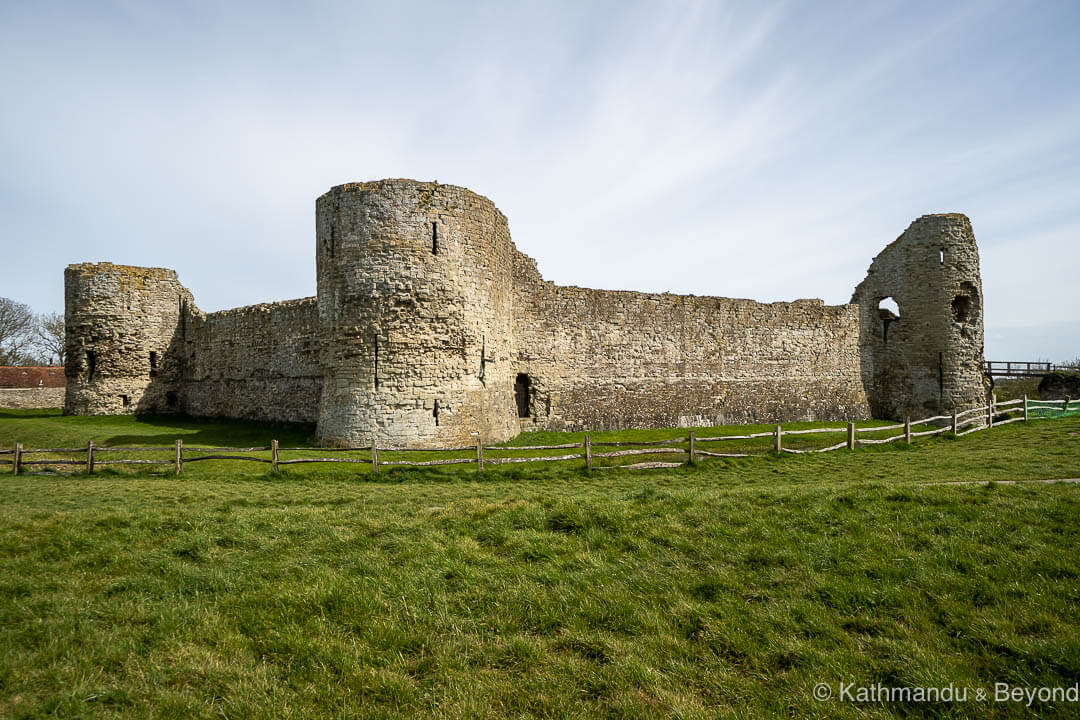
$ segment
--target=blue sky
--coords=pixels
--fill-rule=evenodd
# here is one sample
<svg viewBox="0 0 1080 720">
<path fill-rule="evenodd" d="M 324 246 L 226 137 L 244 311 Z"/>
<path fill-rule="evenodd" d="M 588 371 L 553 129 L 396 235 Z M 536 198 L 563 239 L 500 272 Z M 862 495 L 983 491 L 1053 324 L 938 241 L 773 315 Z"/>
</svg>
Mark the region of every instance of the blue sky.
<svg viewBox="0 0 1080 720">
<path fill-rule="evenodd" d="M 1080 356 L 1076 282 L 1080 277 L 1080 8 L 1078 2 L 545 2 L 437 3 L 46 2 L 0 4 L 0 293 L 42 310 L 63 310 L 62 268 L 71 262 L 104 261 L 175 268 L 205 311 L 314 294 L 314 199 L 334 184 L 385 177 L 406 177 L 462 185 L 489 197 L 508 217 L 516 246 L 536 259 L 545 277 L 561 284 L 781 300 L 819 296 L 829 303 L 845 303 L 875 254 L 922 213 L 968 213 L 981 249 L 989 359 L 1067 359 Z"/>
</svg>

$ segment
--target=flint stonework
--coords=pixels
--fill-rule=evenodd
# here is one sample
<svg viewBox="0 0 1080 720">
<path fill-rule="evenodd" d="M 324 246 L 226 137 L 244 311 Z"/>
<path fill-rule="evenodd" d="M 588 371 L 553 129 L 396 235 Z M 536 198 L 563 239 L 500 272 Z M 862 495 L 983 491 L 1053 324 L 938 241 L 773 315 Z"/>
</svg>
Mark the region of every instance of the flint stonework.
<svg viewBox="0 0 1080 720">
<path fill-rule="evenodd" d="M 337 185 L 316 201 L 317 297 L 203 313 L 172 270 L 101 264 L 72 265 L 65 270 L 68 386 L 64 411 L 70 414 L 175 413 L 272 421 L 316 422 L 319 441 L 335 445 L 395 447 L 463 447 L 509 439 L 524 429 L 608 429 L 808 420 L 848 420 L 978 404 L 982 391 L 982 313 L 977 251 L 969 223 L 963 215 L 925 216 L 880 254 L 849 305 L 826 306 L 820 299 L 764 304 L 748 300 L 561 287 L 542 279 L 534 261 L 514 248 L 505 216 L 487 199 L 464 188 L 407 179 Z M 886 296 L 901 304 L 900 318 L 885 322 L 877 305 Z"/>
</svg>

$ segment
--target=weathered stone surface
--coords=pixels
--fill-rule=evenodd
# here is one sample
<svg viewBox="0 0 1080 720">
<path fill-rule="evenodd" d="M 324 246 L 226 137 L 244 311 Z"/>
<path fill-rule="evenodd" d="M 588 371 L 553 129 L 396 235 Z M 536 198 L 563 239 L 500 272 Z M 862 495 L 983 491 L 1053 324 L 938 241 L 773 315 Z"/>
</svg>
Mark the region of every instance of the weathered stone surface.
<svg viewBox="0 0 1080 720">
<path fill-rule="evenodd" d="M 530 414 L 538 425 L 554 428 L 609 428 L 708 425 L 725 423 L 856 418 L 869 417 L 859 369 L 857 308 L 850 306 L 827 307 L 819 299 L 767 304 L 738 299 L 592 290 L 558 286 L 541 280 L 533 262 L 519 254 L 515 277 L 515 369 L 531 378 Z"/>
<path fill-rule="evenodd" d="M 183 381 L 180 387 L 180 405 L 192 416 L 229 417 L 271 421 L 316 422 L 323 373 L 320 366 L 316 298 L 305 299 L 256 305 L 207 314 L 193 308 L 185 316 L 183 326 Z"/>
<path fill-rule="evenodd" d="M 183 372 L 182 335 L 185 324 L 180 321 L 194 305 L 191 294 L 180 284 L 174 271 L 160 268 L 145 268 L 101 263 L 68 266 L 65 272 L 66 373 L 68 390 L 64 410 L 69 414 L 123 414 L 173 412 L 179 409 L 178 392 L 182 384 Z"/>
<path fill-rule="evenodd" d="M 914 221 L 904 233 L 874 258 L 865 279 L 855 290 L 852 301 L 860 307 L 860 350 L 864 385 L 874 416 L 900 419 L 909 412 L 916 418 L 984 404 L 987 395 L 984 380 L 982 291 L 978 251 L 969 219 L 961 214 L 925 215 Z M 899 317 L 894 319 L 880 312 L 881 301 L 891 296 L 899 306 Z"/>
<path fill-rule="evenodd" d="M 316 201 L 317 297 L 203 314 L 170 270 L 86 264 L 66 270 L 69 392 L 65 410 L 72 413 L 183 412 L 198 415 L 318 422 L 318 438 L 330 444 L 445 447 L 509 439 L 522 428 L 622 428 L 765 421 L 866 418 L 872 406 L 886 416 L 933 398 L 935 408 L 969 400 L 981 381 L 981 298 L 976 251 L 967 220 L 920 220 L 877 258 L 852 305 L 825 306 L 819 299 L 767 304 L 722 298 L 591 290 L 545 283 L 531 260 L 513 247 L 506 219 L 490 201 L 463 188 L 406 179 L 338 185 Z M 878 296 L 894 295 L 905 309 L 894 327 L 910 327 L 884 342 Z M 941 392 L 932 397 L 926 384 L 928 352 L 943 354 Z M 946 248 L 957 269 L 945 274 L 924 256 L 928 247 Z"/>
<path fill-rule="evenodd" d="M 65 387 L 42 387 L 38 388 L 0 388 L 0 409 L 22 409 L 55 408 L 63 407 L 65 399 Z"/>
<path fill-rule="evenodd" d="M 488 199 L 460 187 L 400 180 L 340 185 L 318 199 L 316 206 L 318 297 L 324 379 L 317 434 L 323 442 L 348 443 L 369 442 L 372 436 L 386 444 L 467 446 L 479 432 L 486 439 L 506 439 L 518 433 L 513 395 L 511 266 L 514 253 L 506 219 Z"/>
</svg>

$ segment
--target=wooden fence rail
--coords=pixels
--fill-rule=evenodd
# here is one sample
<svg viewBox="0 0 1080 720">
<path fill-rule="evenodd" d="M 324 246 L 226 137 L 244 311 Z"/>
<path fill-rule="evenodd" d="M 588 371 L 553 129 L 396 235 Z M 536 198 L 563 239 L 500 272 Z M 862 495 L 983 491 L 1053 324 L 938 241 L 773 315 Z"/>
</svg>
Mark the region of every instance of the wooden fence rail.
<svg viewBox="0 0 1080 720">
<path fill-rule="evenodd" d="M 1039 377 L 1052 372 L 1079 372 L 1080 368 L 1074 365 L 1064 365 L 1043 361 L 987 361 L 985 363 L 985 373 L 993 377 Z"/>
<path fill-rule="evenodd" d="M 668 455 L 684 455 L 687 463 L 693 464 L 700 458 L 748 457 L 765 453 L 723 452 L 714 447 L 702 448 L 700 444 L 772 438 L 774 452 L 795 454 L 818 453 L 905 440 L 909 445 L 913 439 L 950 432 L 957 437 L 1001 425 L 1028 420 L 1032 410 L 1058 411 L 1065 415 L 1075 403 L 1070 398 L 1052 401 L 1025 398 L 992 404 L 918 420 L 907 419 L 902 424 L 857 428 L 852 421 L 845 427 L 835 427 L 787 430 L 778 425 L 771 431 L 736 435 L 697 437 L 692 430 L 684 437 L 652 441 L 611 441 L 593 442 L 587 433 L 582 442 L 545 445 L 514 446 L 484 445 L 478 437 L 476 445 L 448 448 L 380 448 L 376 446 L 327 448 L 281 447 L 276 439 L 267 446 L 243 447 L 185 447 L 181 438 L 170 447 L 101 447 L 90 441 L 85 448 L 25 448 L 17 441 L 12 449 L 0 450 L 0 465 L 10 465 L 14 475 L 31 466 L 85 466 L 86 473 L 93 474 L 97 466 L 124 465 L 170 465 L 179 476 L 187 463 L 207 461 L 244 461 L 269 464 L 274 473 L 283 465 L 318 463 L 370 464 L 374 473 L 382 467 L 421 467 L 474 464 L 481 473 L 485 465 L 585 460 L 586 469 L 592 469 L 594 459 Z M 846 433 L 844 441 L 820 448 L 792 448 L 784 446 L 784 437 Z M 453 453 L 475 452 L 475 456 L 424 460 L 380 459 L 379 452 L 406 453 L 442 452 Z M 108 458 L 111 453 L 173 452 L 173 459 Z M 582 452 L 537 456 L 485 456 L 485 452 L 506 453 L 578 449 Z M 654 461 L 634 464 L 609 466 L 603 468 L 673 467 L 683 463 Z M 280 458 L 282 452 L 321 453 L 319 457 Z M 894 431 L 903 432 L 883 438 L 860 438 L 858 434 Z M 26 459 L 29 455 L 83 455 L 82 459 L 70 458 Z M 941 427 L 913 432 L 912 426 L 943 422 Z M 366 452 L 369 457 L 343 457 L 344 452 Z M 624 449 L 596 452 L 595 447 Z M 270 457 L 256 457 L 251 453 L 270 453 Z"/>
</svg>

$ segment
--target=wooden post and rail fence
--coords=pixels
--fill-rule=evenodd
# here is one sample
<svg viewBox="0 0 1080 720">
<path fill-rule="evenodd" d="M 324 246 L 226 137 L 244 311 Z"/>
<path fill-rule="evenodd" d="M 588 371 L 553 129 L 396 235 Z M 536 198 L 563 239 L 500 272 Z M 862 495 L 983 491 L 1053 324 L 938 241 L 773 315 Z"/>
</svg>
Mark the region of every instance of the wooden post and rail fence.
<svg viewBox="0 0 1080 720">
<path fill-rule="evenodd" d="M 87 474 L 93 474 L 98 467 L 123 465 L 172 466 L 176 475 L 180 475 L 187 464 L 206 461 L 247 461 L 269 464 L 272 472 L 278 472 L 282 466 L 311 463 L 348 463 L 369 465 L 375 474 L 383 467 L 476 464 L 478 472 L 483 472 L 485 465 L 584 460 L 586 469 L 593 470 L 595 459 L 677 454 L 686 455 L 686 463 L 693 464 L 704 458 L 748 457 L 762 453 L 720 451 L 718 443 L 771 438 L 774 453 L 818 453 L 901 440 L 909 444 L 916 438 L 948 433 L 959 437 L 978 431 L 1029 419 L 1032 410 L 1064 415 L 1080 403 L 1069 398 L 1054 401 L 1030 400 L 1026 397 L 917 420 L 907 417 L 903 423 L 859 428 L 851 421 L 844 427 L 785 430 L 778 424 L 770 431 L 737 435 L 699 437 L 690 429 L 687 436 L 657 441 L 626 441 L 594 442 L 587 433 L 581 442 L 550 445 L 514 446 L 484 445 L 478 436 L 474 446 L 447 448 L 380 448 L 373 442 L 370 447 L 321 448 L 301 447 L 281 448 L 276 438 L 266 447 L 233 448 L 213 447 L 185 447 L 182 439 L 177 439 L 173 447 L 108 447 L 89 442 L 85 448 L 26 448 L 18 441 L 11 450 L 0 450 L 0 465 L 10 465 L 15 475 L 32 466 L 82 466 Z M 785 447 L 784 437 L 844 433 L 845 440 L 822 448 L 804 449 Z M 475 456 L 422 460 L 380 459 L 379 453 L 470 453 Z M 598 469 L 679 467 L 683 462 L 653 461 L 635 464 L 603 466 Z M 115 458 L 110 456 L 146 452 L 173 453 L 172 459 Z M 502 453 L 580 449 L 576 452 L 537 456 L 506 456 Z M 282 459 L 281 452 L 298 453 L 324 453 L 323 457 L 296 457 Z M 860 434 L 896 431 L 900 433 L 883 438 L 858 437 Z M 32 459 L 36 455 L 73 455 L 85 457 Z M 912 427 L 940 423 L 940 427 L 913 432 Z M 370 457 L 345 457 L 346 452 L 368 452 Z M 594 452 L 594 447 L 617 449 Z M 485 457 L 485 451 L 502 455 Z M 269 453 L 269 458 L 256 455 Z"/>
</svg>

